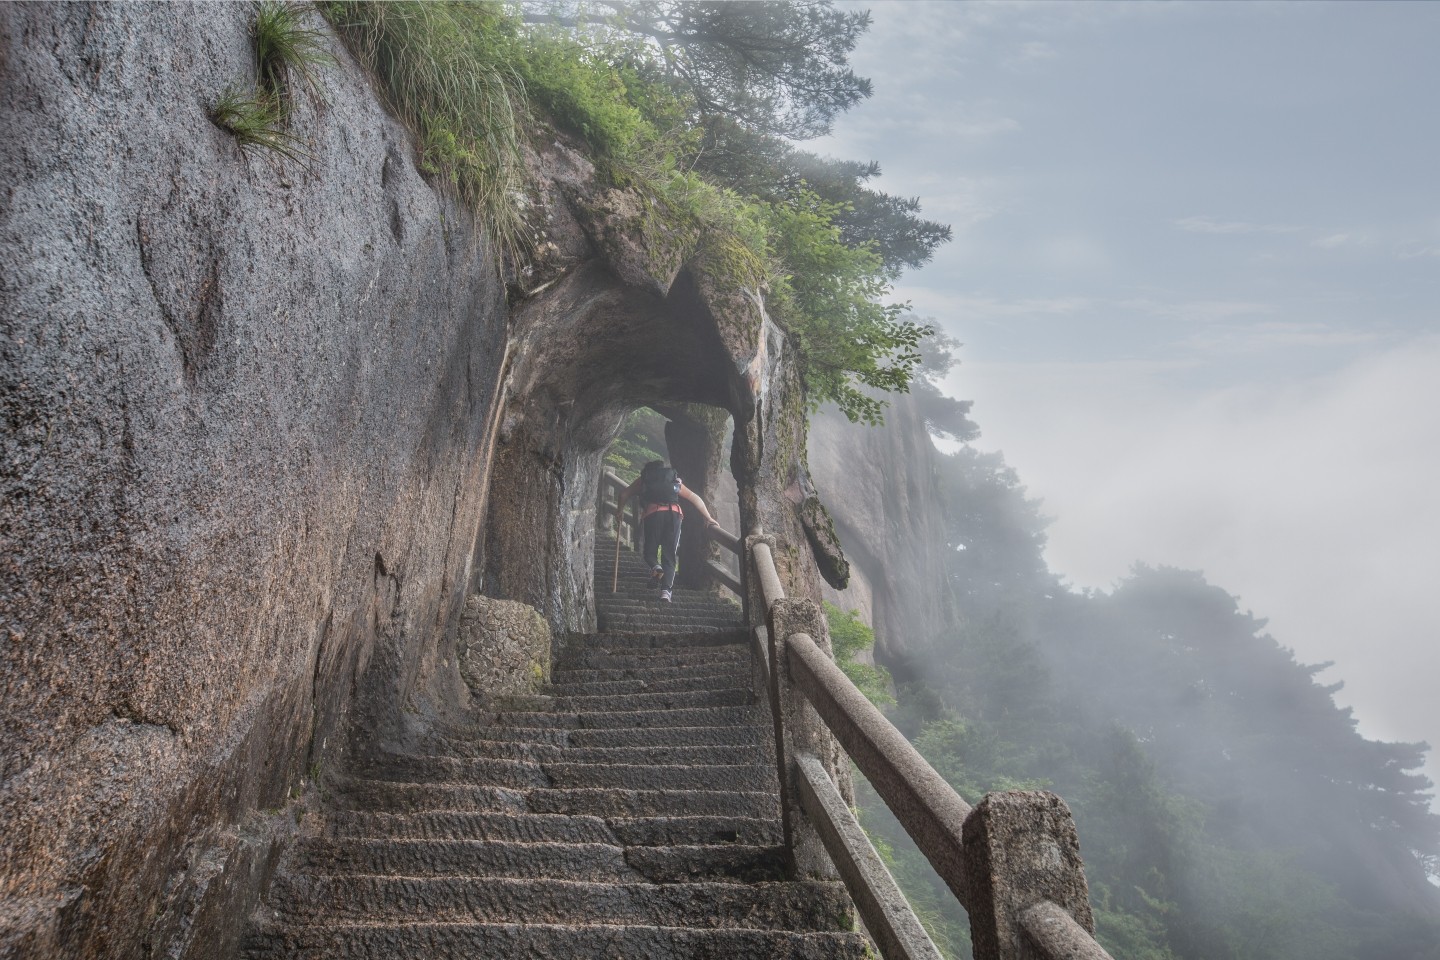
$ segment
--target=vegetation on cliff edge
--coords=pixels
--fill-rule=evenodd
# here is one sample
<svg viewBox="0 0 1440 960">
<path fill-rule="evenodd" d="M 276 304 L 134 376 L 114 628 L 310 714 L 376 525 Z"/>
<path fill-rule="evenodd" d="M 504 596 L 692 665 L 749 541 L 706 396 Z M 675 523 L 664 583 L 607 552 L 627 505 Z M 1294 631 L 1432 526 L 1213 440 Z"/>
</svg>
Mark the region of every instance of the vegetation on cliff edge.
<svg viewBox="0 0 1440 960">
<path fill-rule="evenodd" d="M 743 3 L 668 0 L 628 3 L 367 2 L 336 0 L 321 8 L 377 79 L 391 105 L 417 135 L 423 168 L 450 183 L 494 231 L 515 263 L 532 247 L 520 203 L 525 181 L 520 147 L 545 119 L 585 140 L 603 176 L 644 196 L 651 218 L 696 227 L 711 264 L 736 284 L 764 288 L 772 316 L 792 334 L 811 403 L 833 402 L 853 420 L 879 422 L 886 392 L 908 390 L 929 328 L 889 301 L 899 269 L 922 264 L 949 235 L 949 227 L 920 218 L 918 200 L 889 197 L 866 186 L 879 166 L 830 160 L 803 153 L 790 141 L 826 133 L 833 118 L 870 94 L 869 82 L 850 71 L 846 56 L 870 24 L 868 14 L 837 10 L 829 0 Z"/>
</svg>

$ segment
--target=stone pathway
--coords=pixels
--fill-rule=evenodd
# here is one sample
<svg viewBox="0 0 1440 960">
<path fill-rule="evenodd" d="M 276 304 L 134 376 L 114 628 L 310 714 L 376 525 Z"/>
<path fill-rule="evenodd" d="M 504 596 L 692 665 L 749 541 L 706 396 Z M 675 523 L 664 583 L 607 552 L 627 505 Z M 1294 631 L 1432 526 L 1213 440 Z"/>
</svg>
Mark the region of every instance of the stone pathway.
<svg viewBox="0 0 1440 960">
<path fill-rule="evenodd" d="M 669 606 L 644 587 L 644 568 L 632 552 L 624 591 L 608 596 L 612 542 L 598 544 L 601 633 L 573 638 L 554 664 L 552 683 L 535 696 L 510 699 L 492 724 L 439 732 L 413 753 L 379 755 L 353 772 L 329 797 L 323 830 L 301 842 L 283 867 L 246 943 L 245 956 L 380 959 L 539 958 L 713 958 L 723 960 L 866 957 L 866 941 L 848 930 L 851 905 L 840 883 L 785 879 L 768 713 L 751 692 L 751 661 L 737 606 L 695 591 L 679 591 Z"/>
</svg>

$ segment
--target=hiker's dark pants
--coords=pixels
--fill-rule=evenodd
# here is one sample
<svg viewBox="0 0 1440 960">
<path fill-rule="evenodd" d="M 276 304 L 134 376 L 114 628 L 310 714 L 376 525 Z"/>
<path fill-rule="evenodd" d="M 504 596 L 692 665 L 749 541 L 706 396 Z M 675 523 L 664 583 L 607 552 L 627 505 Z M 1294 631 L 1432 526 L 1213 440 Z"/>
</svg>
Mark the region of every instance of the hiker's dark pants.
<svg viewBox="0 0 1440 960">
<path fill-rule="evenodd" d="M 643 557 L 647 565 L 653 568 L 657 565 L 656 552 L 660 555 L 659 565 L 663 571 L 662 589 L 672 590 L 677 570 L 678 551 L 683 515 L 680 511 L 656 511 L 643 519 Z"/>
</svg>

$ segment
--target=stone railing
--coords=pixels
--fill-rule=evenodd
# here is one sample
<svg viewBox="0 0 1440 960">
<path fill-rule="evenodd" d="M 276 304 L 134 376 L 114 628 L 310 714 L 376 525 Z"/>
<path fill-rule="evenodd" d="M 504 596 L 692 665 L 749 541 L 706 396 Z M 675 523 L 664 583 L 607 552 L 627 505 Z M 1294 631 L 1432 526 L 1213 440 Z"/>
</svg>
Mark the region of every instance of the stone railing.
<svg viewBox="0 0 1440 960">
<path fill-rule="evenodd" d="M 836 741 L 865 776 L 968 913 L 975 960 L 1112 960 L 1093 938 L 1094 924 L 1076 830 L 1067 804 L 1053 793 L 1038 791 L 993 792 L 973 807 L 960 797 L 838 667 L 831 656 L 827 621 L 817 603 L 786 597 L 773 557 L 775 538 L 758 531 L 743 540 L 723 530 L 711 530 L 711 539 L 740 556 L 743 584 L 718 565 L 710 564 L 710 574 L 748 602 L 759 679 L 768 694 L 775 730 L 775 748 L 787 847 L 801 872 L 822 866 L 806 860 L 817 843 L 844 881 L 867 930 L 886 960 L 939 960 L 940 955 L 864 833 L 832 777 Z M 601 485 L 600 515 L 615 517 L 615 494 L 625 484 L 607 472 Z M 638 514 L 619 522 L 638 538 Z"/>
</svg>

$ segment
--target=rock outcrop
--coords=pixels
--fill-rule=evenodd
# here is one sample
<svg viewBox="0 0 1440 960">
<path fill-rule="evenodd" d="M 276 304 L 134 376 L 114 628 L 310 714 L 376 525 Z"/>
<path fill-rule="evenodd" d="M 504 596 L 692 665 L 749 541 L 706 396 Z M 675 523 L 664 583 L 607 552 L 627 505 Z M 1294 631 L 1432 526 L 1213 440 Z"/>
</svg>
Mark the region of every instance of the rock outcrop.
<svg viewBox="0 0 1440 960">
<path fill-rule="evenodd" d="M 949 596 L 941 561 L 944 545 L 941 530 L 934 520 L 940 508 L 940 493 L 936 482 L 935 449 L 911 395 L 892 396 L 883 428 L 851 423 L 831 408 L 812 419 L 808 448 L 809 462 L 817 486 L 831 508 L 836 532 L 850 561 L 853 582 L 845 591 L 827 591 L 827 598 L 846 609 L 858 609 L 875 630 L 877 657 L 903 674 L 905 662 L 935 642 L 947 625 Z"/>
<path fill-rule="evenodd" d="M 601 453 L 629 408 L 649 402 L 696 403 L 725 408 L 738 423 L 732 461 L 741 480 L 742 522 L 779 534 L 790 549 L 778 559 L 796 595 L 818 595 L 817 563 L 804 547 L 804 417 L 798 377 L 758 292 L 730 288 L 705 269 L 693 235 L 647 227 L 642 196 L 600 185 L 582 155 L 557 136 L 540 141 L 531 158 L 538 189 L 530 204 L 546 233 L 535 272 L 503 282 L 483 227 L 417 170 L 414 144 L 338 41 L 321 76 L 324 100 L 300 96 L 292 122 L 311 159 L 301 164 L 242 149 L 207 113 L 225 88 L 255 83 L 249 5 L 71 4 L 0 7 L 0 325 L 3 473 L 0 477 L 0 865 L 0 957 L 227 956 L 316 783 L 345 768 L 349 752 L 407 743 L 470 703 L 457 652 L 458 623 L 470 592 L 531 605 L 556 631 L 593 629 L 593 503 Z"/>
</svg>

